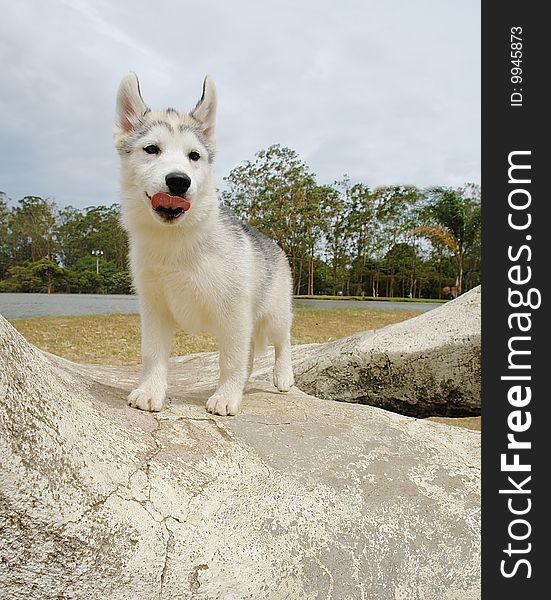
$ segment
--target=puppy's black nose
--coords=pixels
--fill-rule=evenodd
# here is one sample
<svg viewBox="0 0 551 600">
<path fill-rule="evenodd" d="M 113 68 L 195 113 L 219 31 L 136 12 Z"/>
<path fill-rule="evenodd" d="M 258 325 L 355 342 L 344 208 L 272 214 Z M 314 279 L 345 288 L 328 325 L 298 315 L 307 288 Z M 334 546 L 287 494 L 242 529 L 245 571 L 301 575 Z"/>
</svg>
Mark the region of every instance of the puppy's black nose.
<svg viewBox="0 0 551 600">
<path fill-rule="evenodd" d="M 165 181 L 172 195 L 179 196 L 183 195 L 189 188 L 191 184 L 191 180 L 189 176 L 182 172 L 172 172 L 165 177 Z"/>
</svg>

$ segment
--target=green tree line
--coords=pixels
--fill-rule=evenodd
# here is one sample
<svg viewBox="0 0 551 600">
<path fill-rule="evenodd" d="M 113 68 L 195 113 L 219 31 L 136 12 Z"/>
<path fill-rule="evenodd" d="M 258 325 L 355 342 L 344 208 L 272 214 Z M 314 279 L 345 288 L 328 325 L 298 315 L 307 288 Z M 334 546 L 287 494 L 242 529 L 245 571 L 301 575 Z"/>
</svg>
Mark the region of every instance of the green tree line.
<svg viewBox="0 0 551 600">
<path fill-rule="evenodd" d="M 131 279 L 127 267 L 127 238 L 119 223 L 119 207 L 115 204 L 109 207 L 97 206 L 81 209 L 72 207 L 58 208 L 55 202 L 36 196 L 30 196 L 20 199 L 12 208 L 4 194 L 0 194 L 0 292 L 15 292 L 123 293 L 131 293 Z M 95 249 L 103 252 L 98 261 L 92 253 Z"/>
<path fill-rule="evenodd" d="M 374 189 L 363 183 L 352 183 L 346 175 L 331 185 L 318 185 L 314 174 L 295 151 L 276 145 L 257 153 L 254 159 L 234 168 L 224 180 L 226 185 L 221 197 L 241 217 L 278 242 L 289 258 L 293 276 L 294 294 L 311 294 L 438 298 L 450 294 L 449 287 L 460 293 L 480 284 L 480 189 L 478 185 L 467 184 L 457 189 L 438 187 L 426 189 L 403 185 L 381 186 Z"/>
<path fill-rule="evenodd" d="M 294 294 L 439 298 L 468 290 L 480 282 L 480 188 L 469 183 L 457 189 L 441 187 L 425 189 L 404 185 L 382 186 L 373 189 L 363 183 L 353 183 L 346 175 L 331 185 L 318 185 L 314 174 L 295 151 L 274 144 L 232 170 L 225 178 L 221 198 L 244 220 L 278 242 L 288 256 L 292 271 Z M 0 292 L 131 293 L 132 287 L 127 265 L 128 240 L 119 222 L 120 209 L 117 204 L 79 209 L 69 206 L 61 209 L 54 201 L 30 195 L 14 203 L 0 192 Z M 91 254 L 98 249 L 103 253 L 99 258 Z"/>
</svg>

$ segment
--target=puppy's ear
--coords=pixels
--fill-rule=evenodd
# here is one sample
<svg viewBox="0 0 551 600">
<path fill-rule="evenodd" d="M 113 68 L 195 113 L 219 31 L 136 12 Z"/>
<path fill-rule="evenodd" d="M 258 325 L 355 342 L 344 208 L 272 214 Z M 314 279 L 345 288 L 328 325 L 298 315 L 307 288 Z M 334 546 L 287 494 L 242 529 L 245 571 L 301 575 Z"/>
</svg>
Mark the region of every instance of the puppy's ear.
<svg viewBox="0 0 551 600">
<path fill-rule="evenodd" d="M 136 73 L 130 72 L 121 81 L 118 91 L 116 105 L 116 116 L 114 132 L 115 141 L 129 132 L 139 123 L 141 119 L 149 110 L 142 98 L 140 92 L 138 79 Z"/>
<path fill-rule="evenodd" d="M 214 131 L 215 126 L 217 101 L 216 96 L 216 89 L 213 80 L 207 75 L 204 80 L 202 96 L 191 113 L 191 115 L 201 123 L 202 127 L 202 131 L 206 138 L 213 144 L 215 140 Z"/>
</svg>

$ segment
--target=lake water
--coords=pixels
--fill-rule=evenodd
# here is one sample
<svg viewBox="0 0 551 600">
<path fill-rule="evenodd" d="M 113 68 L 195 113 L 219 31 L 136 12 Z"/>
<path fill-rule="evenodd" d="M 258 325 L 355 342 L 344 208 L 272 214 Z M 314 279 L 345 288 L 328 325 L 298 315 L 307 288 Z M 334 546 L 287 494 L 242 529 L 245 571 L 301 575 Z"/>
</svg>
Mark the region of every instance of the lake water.
<svg viewBox="0 0 551 600">
<path fill-rule="evenodd" d="M 48 316 L 68 316 L 98 314 L 135 314 L 139 312 L 138 296 L 130 295 L 63 294 L 22 294 L 0 293 L 0 314 L 7 319 L 13 319 Z M 439 303 L 408 302 L 300 299 L 299 299 L 293 301 L 294 310 L 324 310 L 347 309 L 391 310 L 425 312 L 439 306 Z"/>
</svg>

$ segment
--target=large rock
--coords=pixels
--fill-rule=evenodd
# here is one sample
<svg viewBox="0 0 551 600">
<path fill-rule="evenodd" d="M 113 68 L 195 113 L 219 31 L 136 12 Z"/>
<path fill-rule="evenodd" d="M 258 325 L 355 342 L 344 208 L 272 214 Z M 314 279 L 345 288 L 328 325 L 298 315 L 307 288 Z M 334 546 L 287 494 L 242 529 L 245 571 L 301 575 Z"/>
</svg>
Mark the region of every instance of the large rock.
<svg viewBox="0 0 551 600">
<path fill-rule="evenodd" d="M 73 599 L 100 600 L 203 599 L 215 600 L 391 599 L 456 600 L 480 597 L 479 492 L 479 433 L 397 415 L 373 407 L 320 400 L 295 389 L 285 396 L 260 379 L 251 383 L 238 417 L 216 417 L 205 412 L 204 405 L 216 382 L 215 356 L 196 355 L 171 361 L 170 407 L 156 416 L 127 407 L 125 397 L 138 375 L 134 368 L 77 365 L 34 349 L 0 316 L 0 599 Z M 262 360 L 256 375 L 262 379 Z"/>
<path fill-rule="evenodd" d="M 293 362 L 297 386 L 304 391 L 321 398 L 366 404 L 416 417 L 439 416 L 459 417 L 481 414 L 481 337 L 480 333 L 481 291 L 479 286 L 455 300 L 414 318 L 371 332 L 359 333 L 323 346 L 322 350 L 314 345 L 303 349 Z"/>
</svg>

